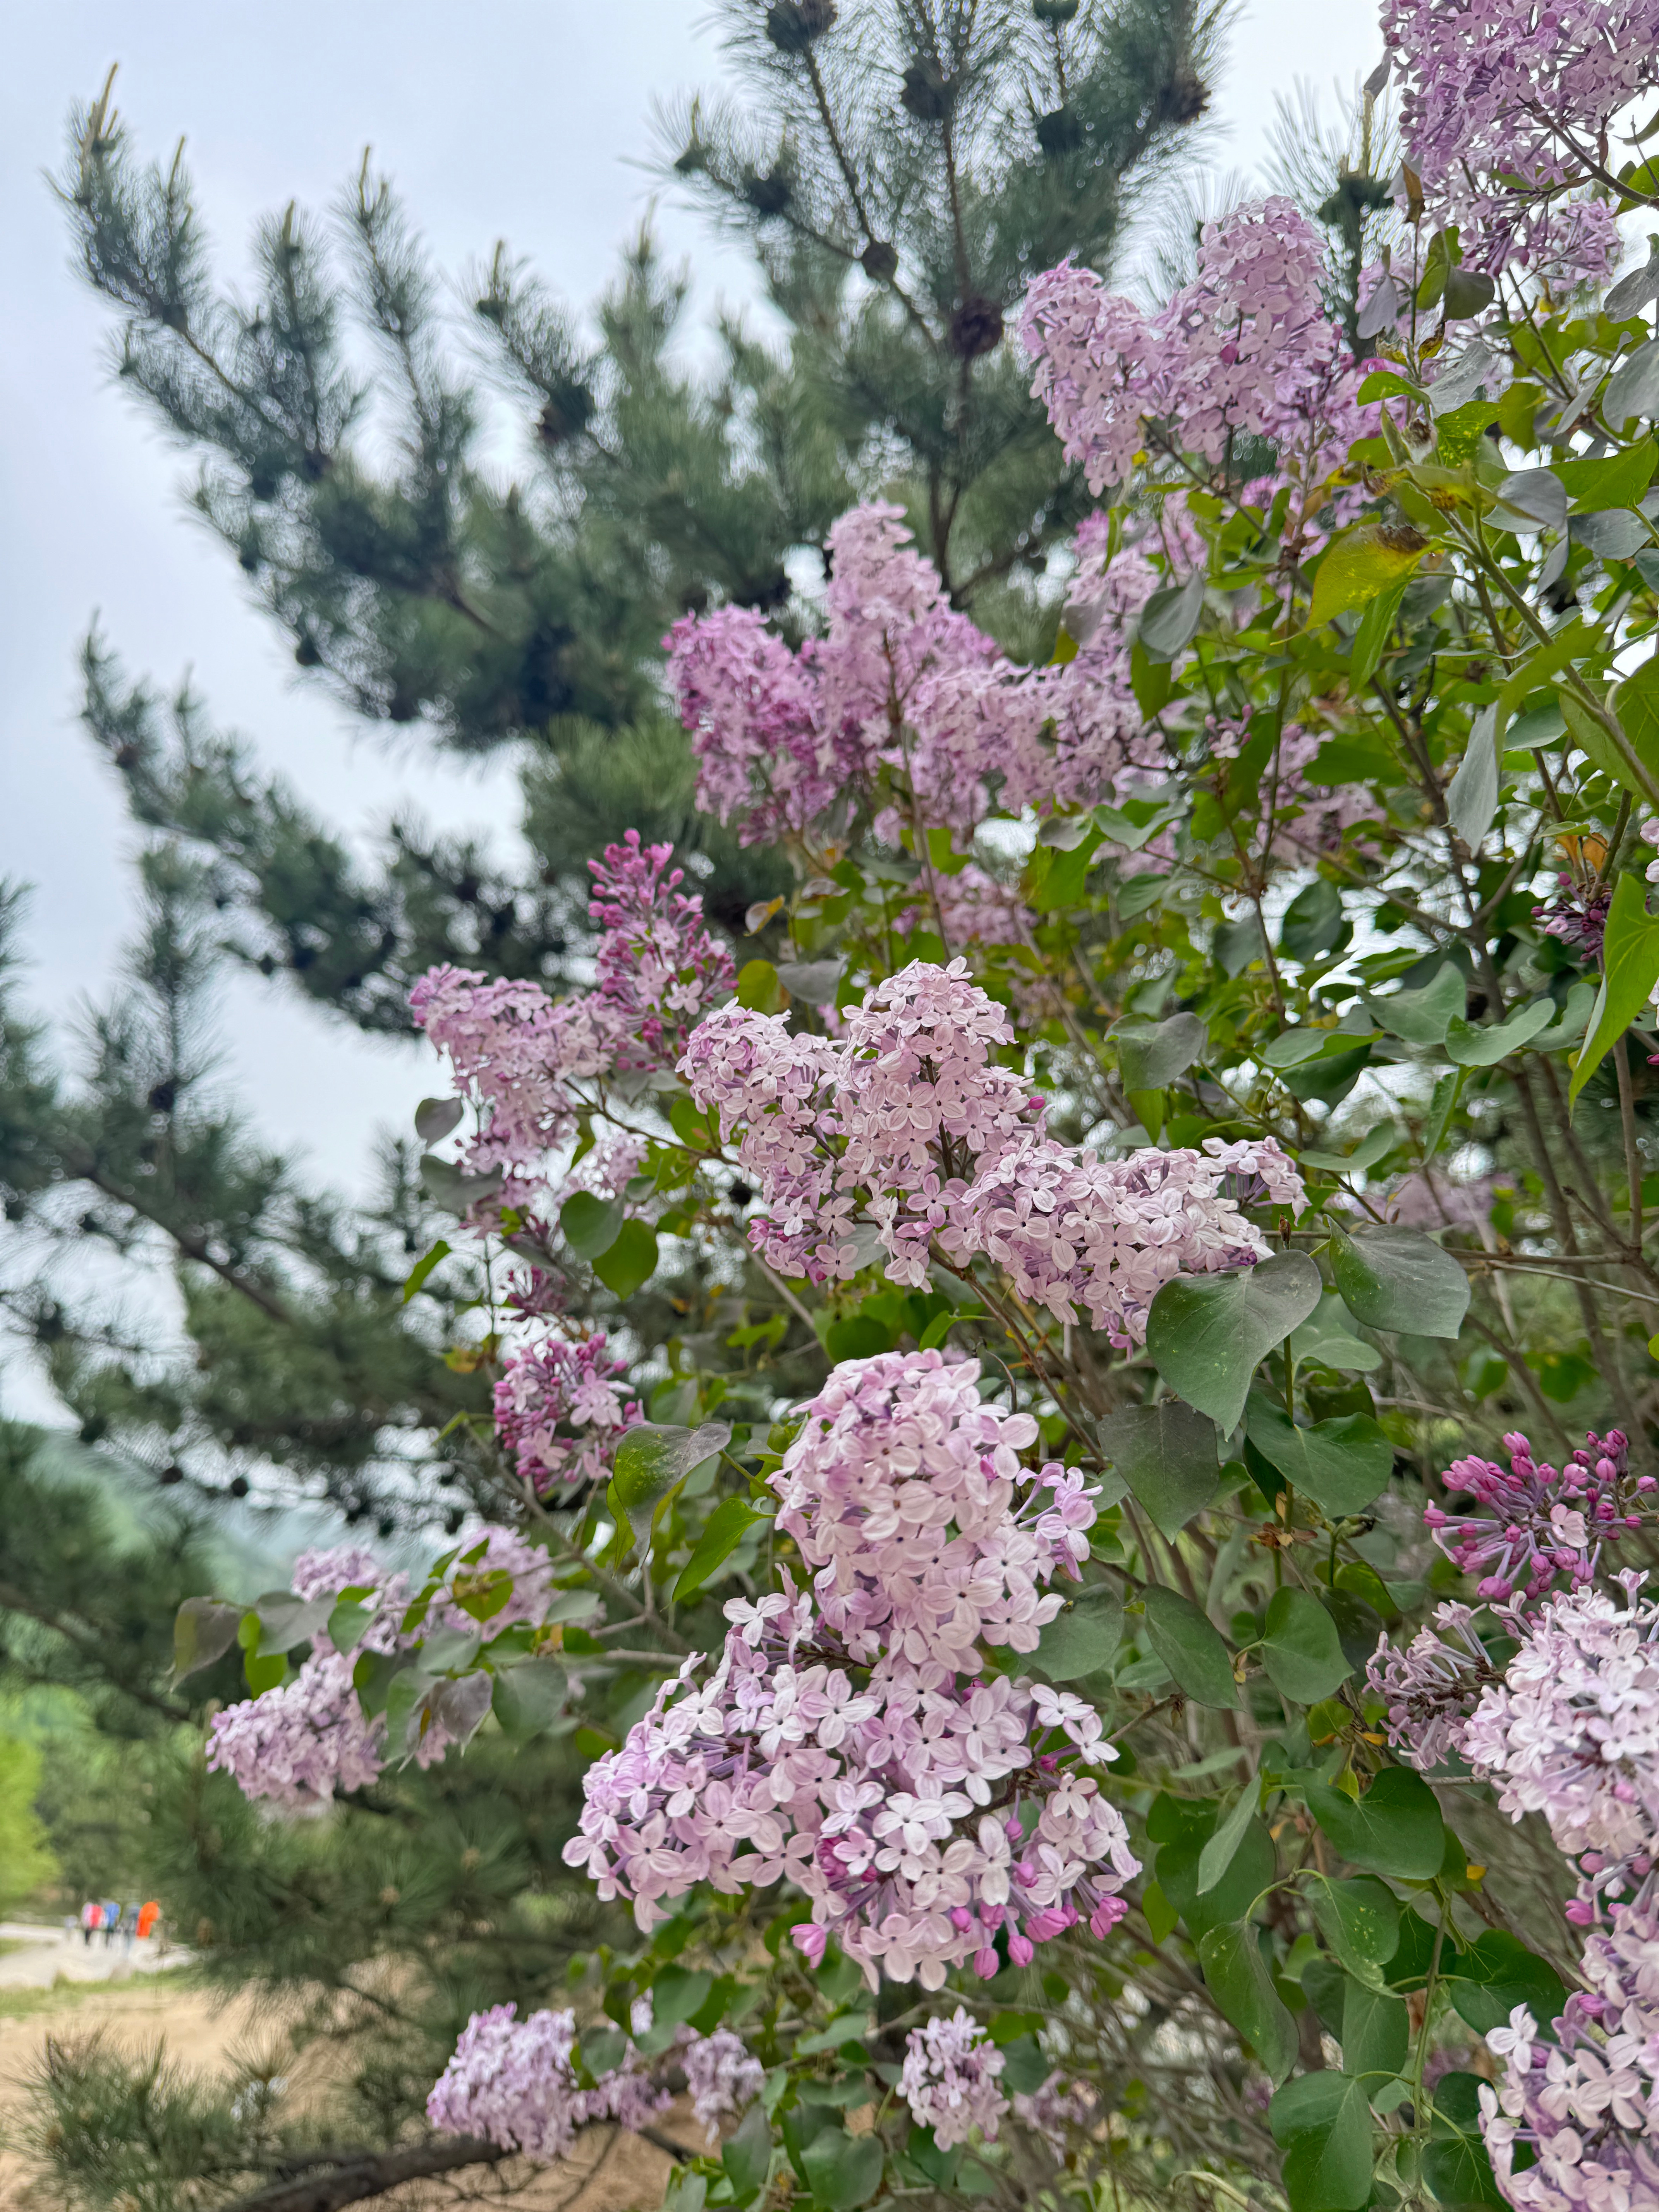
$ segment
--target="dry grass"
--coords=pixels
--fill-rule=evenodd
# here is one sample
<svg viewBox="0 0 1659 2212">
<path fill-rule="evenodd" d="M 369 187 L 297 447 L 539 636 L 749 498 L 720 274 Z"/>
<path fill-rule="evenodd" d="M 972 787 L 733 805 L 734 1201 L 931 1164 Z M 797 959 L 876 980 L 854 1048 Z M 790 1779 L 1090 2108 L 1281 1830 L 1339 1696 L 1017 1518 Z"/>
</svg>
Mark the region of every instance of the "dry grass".
<svg viewBox="0 0 1659 2212">
<path fill-rule="evenodd" d="M 163 2040 L 171 2061 L 208 2074 L 228 2072 L 249 2053 L 268 2053 L 287 2039 L 283 2012 L 241 1996 L 229 1999 L 202 1985 L 186 1968 L 118 1984 L 58 1984 L 49 1990 L 14 1989 L 0 1991 L 0 2212 L 40 2212 L 40 2202 L 29 2203 L 27 2167 L 6 2141 L 49 2038 L 99 2033 L 117 2048 L 139 2056 Z M 668 2154 L 639 2138 L 597 2129 L 584 2138 L 569 2160 L 550 2169 L 519 2161 L 435 2183 L 411 2183 L 374 2202 L 401 2212 L 471 2203 L 513 2212 L 656 2212 L 674 2164 Z M 339 2047 L 319 2041 L 283 2065 L 296 2103 L 321 2102 L 343 2058 Z M 663 2116 L 660 2131 L 691 2148 L 701 2148 L 701 2130 L 677 2108 Z"/>
</svg>

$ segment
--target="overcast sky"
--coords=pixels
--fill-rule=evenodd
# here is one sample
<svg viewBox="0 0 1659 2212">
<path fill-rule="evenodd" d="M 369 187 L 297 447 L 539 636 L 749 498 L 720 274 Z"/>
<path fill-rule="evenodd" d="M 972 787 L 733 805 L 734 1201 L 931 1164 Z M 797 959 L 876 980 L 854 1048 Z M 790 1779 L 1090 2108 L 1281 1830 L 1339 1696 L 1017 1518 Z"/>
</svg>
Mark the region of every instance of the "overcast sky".
<svg viewBox="0 0 1659 2212">
<path fill-rule="evenodd" d="M 113 387 L 106 357 L 111 319 L 70 271 L 64 225 L 41 173 L 59 162 L 66 112 L 118 60 L 118 104 L 145 153 L 166 155 L 182 134 L 223 270 L 236 276 L 253 220 L 293 198 L 317 206 L 331 201 L 368 143 L 404 193 L 439 264 L 453 272 L 504 234 L 574 304 L 592 298 L 651 202 L 649 118 L 653 100 L 719 76 L 720 46 L 701 9 L 664 0 L 478 0 L 464 9 L 415 0 L 287 0 L 275 10 L 185 0 L 58 0 L 14 17 L 0 96 L 0 873 L 33 884 L 29 995 L 56 1024 L 108 988 L 131 909 L 124 859 L 134 844 L 112 779 L 76 726 L 76 651 L 94 612 L 127 665 L 169 689 L 189 669 L 218 724 L 238 730 L 344 831 L 368 834 L 408 795 L 432 817 L 510 830 L 515 809 L 510 765 L 470 770 L 356 731 L 322 690 L 298 684 L 290 652 L 243 598 L 234 563 L 184 514 L 179 489 L 188 468 Z M 278 1145 L 304 1149 L 317 1176 L 348 1188 L 360 1182 L 375 1126 L 404 1121 L 433 1071 L 415 1050 L 375 1044 L 252 979 L 232 988 L 224 1004 L 225 1076 Z M 1382 51 L 1370 0 L 1248 0 L 1218 92 L 1218 167 L 1248 171 L 1261 159 L 1275 97 L 1304 78 L 1324 95 L 1369 70 Z M 701 308 L 748 295 L 743 258 L 669 202 L 659 210 L 659 233 L 677 254 L 695 251 Z M 16 1412 L 34 1397 L 15 1375 L 0 1384 L 0 1403 Z"/>
</svg>

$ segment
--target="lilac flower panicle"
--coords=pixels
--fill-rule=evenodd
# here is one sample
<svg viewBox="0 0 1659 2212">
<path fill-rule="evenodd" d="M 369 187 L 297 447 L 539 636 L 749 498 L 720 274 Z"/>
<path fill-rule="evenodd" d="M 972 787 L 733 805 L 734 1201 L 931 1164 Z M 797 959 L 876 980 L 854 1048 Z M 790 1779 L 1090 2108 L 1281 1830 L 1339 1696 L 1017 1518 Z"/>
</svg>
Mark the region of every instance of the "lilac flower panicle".
<svg viewBox="0 0 1659 2212">
<path fill-rule="evenodd" d="M 1002 2051 L 992 2045 L 984 2027 L 960 2006 L 951 2016 L 933 2018 L 908 2032 L 899 2087 L 917 2125 L 932 2129 L 939 2148 L 947 2149 L 968 2141 L 975 2128 L 988 2142 L 996 2141 L 999 2122 L 1010 2107 L 998 2084 L 1006 2062 Z"/>
<path fill-rule="evenodd" d="M 1653 1477 L 1632 1478 L 1627 1437 L 1616 1429 L 1602 1438 L 1591 1431 L 1560 1469 L 1534 1462 L 1528 1437 L 1513 1432 L 1503 1439 L 1511 1455 L 1509 1472 L 1474 1455 L 1453 1463 L 1443 1478 L 1449 1489 L 1468 1492 L 1489 1512 L 1452 1516 L 1433 1503 L 1425 1509 L 1424 1519 L 1436 1542 L 1463 1572 L 1477 1577 L 1478 1594 L 1488 1601 L 1531 1606 L 1565 1573 L 1577 1588 L 1590 1582 L 1605 1544 L 1619 1542 L 1643 1524 L 1636 1504 L 1649 1502 L 1658 1486 Z"/>
<path fill-rule="evenodd" d="M 389 1757 L 384 1716 L 367 1719 L 353 1680 L 357 1661 L 366 1653 L 384 1655 L 412 1648 L 418 1638 L 400 1626 L 411 1594 L 407 1576 L 390 1572 L 363 1547 L 301 1553 L 294 1568 L 294 1591 L 308 1601 L 355 1587 L 372 1593 L 373 1616 L 351 1652 L 338 1652 L 323 1628 L 313 1635 L 311 1652 L 288 1683 L 228 1707 L 210 1723 L 207 1765 L 231 1775 L 247 1798 L 269 1802 L 289 1814 L 318 1813 L 338 1794 L 366 1788 L 377 1779 Z M 507 1577 L 511 1584 L 504 1604 L 491 1617 L 495 1632 L 521 1620 L 538 1622 L 545 1613 L 553 1572 L 548 1555 L 508 1528 L 489 1526 L 471 1537 L 451 1564 L 427 1612 L 425 1629 L 475 1627 L 459 1600 Z M 430 1766 L 447 1753 L 453 1739 L 430 1716 L 409 1752 L 421 1766 Z"/>
<path fill-rule="evenodd" d="M 831 529 L 827 631 L 791 653 L 755 611 L 729 607 L 679 620 L 666 638 L 670 680 L 699 766 L 698 803 L 751 842 L 833 834 L 852 795 L 872 800 L 876 836 L 890 845 L 913 827 L 902 802 L 882 803 L 877 786 L 905 791 L 922 823 L 967 834 L 988 812 L 994 785 L 1003 808 L 1090 805 L 1166 772 L 1164 737 L 1139 714 L 1129 675 L 1133 619 L 1161 581 L 1152 549 L 1191 572 L 1208 554 L 1179 496 L 1166 497 L 1155 530 L 1138 523 L 1112 560 L 1091 518 L 1077 532 L 1073 607 L 1079 650 L 1074 661 L 1032 669 L 1010 660 L 993 640 L 951 607 L 936 568 L 914 546 L 897 507 L 872 501 L 848 513 Z M 963 902 L 947 875 L 925 885 L 947 944 L 962 944 Z"/>
<path fill-rule="evenodd" d="M 1272 1140 L 1229 1144 L 1208 1139 L 1200 1152 L 1146 1150 L 1119 1164 L 1057 1145 L 1043 1133 L 1044 1103 L 992 1056 L 1012 1036 L 1006 1012 L 969 980 L 962 959 L 944 969 L 913 963 L 848 1012 L 840 1040 L 789 1033 L 786 1018 L 726 1007 L 698 1028 L 679 1066 L 697 1104 L 718 1110 L 724 1135 L 738 1137 L 738 1165 L 758 1186 L 766 1212 L 750 1224 L 750 1240 L 769 1267 L 817 1280 L 848 1279 L 869 1261 L 860 1214 L 885 1258 L 890 1280 L 925 1286 L 932 1243 L 958 1261 L 984 1252 L 1010 1270 L 1021 1293 L 1072 1322 L 1080 1307 L 1121 1346 L 1141 1341 L 1152 1297 L 1172 1275 L 1251 1265 L 1269 1251 L 1265 1237 L 1238 1209 L 1260 1199 L 1299 1210 L 1304 1200 L 1299 1171 Z"/>
<path fill-rule="evenodd" d="M 1079 1308 L 1121 1349 L 1144 1342 L 1148 1310 L 1158 1289 L 1177 1273 L 1194 1274 L 1250 1266 L 1269 1253 L 1267 1240 L 1239 1211 L 1239 1204 L 1266 1200 L 1300 1210 L 1304 1200 L 1299 1172 L 1272 1140 L 1230 1144 L 1209 1138 L 1199 1152 L 1146 1148 L 1113 1163 L 1038 1137 L 1027 1139 L 995 1158 L 953 1206 L 939 1237 L 946 1255 L 962 1261 L 982 1251 L 1007 1270 L 1022 1296 L 1047 1307 L 1062 1322 L 1075 1322 Z"/>
<path fill-rule="evenodd" d="M 1431 209 L 1429 228 L 1450 220 L 1461 225 L 1467 264 L 1492 272 L 1510 259 L 1567 285 L 1607 274 L 1619 247 L 1610 209 L 1590 216 L 1570 188 L 1588 179 L 1592 161 L 1606 166 L 1605 134 L 1622 109 L 1659 83 L 1659 0 L 1385 0 L 1382 27 L 1401 91 L 1400 135 Z"/>
<path fill-rule="evenodd" d="M 680 2029 L 678 2051 L 696 2116 L 705 2128 L 707 2142 L 711 2148 L 719 2142 L 720 2118 L 742 2112 L 762 2093 L 766 2070 L 732 2031 L 720 2027 L 706 2036 L 686 2027 Z"/>
<path fill-rule="evenodd" d="M 483 1115 L 483 1127 L 466 1146 L 464 1164 L 471 1172 L 503 1168 L 509 1176 L 497 1205 L 533 1197 L 535 1164 L 573 1137 L 582 1102 L 570 1085 L 672 1062 L 696 1024 L 736 982 L 732 954 L 708 929 L 699 896 L 681 893 L 682 871 L 669 868 L 670 845 L 643 846 L 635 830 L 589 865 L 595 879 L 589 915 L 599 927 L 593 990 L 556 1001 L 532 980 L 489 981 L 478 972 L 441 965 L 423 975 L 409 994 L 412 1013 L 434 1044 L 449 1058 L 457 1084 Z"/>
<path fill-rule="evenodd" d="M 1028 1964 L 1036 1947 L 1084 1920 L 1103 1937 L 1126 1911 L 1121 1887 L 1138 1869 L 1122 1820 L 1087 1769 L 1115 1757 L 1096 1711 L 1078 1696 L 1018 1677 L 982 1674 L 980 1641 L 1029 1651 L 1061 1602 L 1050 1581 L 1076 1576 L 1096 1510 L 1079 1474 L 1051 1462 L 1033 1474 L 1018 1459 L 1038 1437 L 1031 1416 L 1003 1413 L 979 1398 L 977 1363 L 928 1352 L 842 1363 L 812 1403 L 777 1475 L 780 1525 L 797 1543 L 812 1584 L 728 1601 L 726 1649 L 707 1682 L 691 1657 L 621 1747 L 587 1769 L 580 1832 L 564 1849 L 567 1863 L 586 1867 L 603 1898 L 627 1897 L 647 1931 L 670 1899 L 704 1880 L 726 1893 L 788 1879 L 809 1900 L 795 1942 L 817 1964 L 832 1936 L 876 1988 L 881 1976 L 937 1990 L 957 1964 L 989 1978 L 1006 1956 Z"/>
<path fill-rule="evenodd" d="M 1644 1576 L 1622 1574 L 1624 1603 L 1613 1594 L 1584 1587 L 1545 1601 L 1499 1682 L 1487 1686 L 1462 1731 L 1462 1753 L 1480 1777 L 1496 1784 L 1500 1808 L 1517 1821 L 1528 1811 L 1543 1814 L 1558 1847 L 1604 1886 L 1647 1875 L 1659 1837 L 1659 1605 L 1639 1595 Z M 1583 1921 L 1589 1911 L 1581 1901 L 1568 1914 Z"/>
<path fill-rule="evenodd" d="M 1079 2081 L 1063 2082 L 1057 2073 L 1034 2093 L 1015 2092 L 1012 2100 L 1014 2117 L 1029 2131 L 1041 2139 L 1058 2163 L 1065 2159 L 1070 2133 L 1092 2126 L 1099 2108 L 1099 2095 L 1091 2085 Z"/>
<path fill-rule="evenodd" d="M 1617 1908 L 1608 1930 L 1590 1935 L 1581 1969 L 1589 1990 L 1573 1992 L 1547 2042 L 1524 2005 L 1514 2008 L 1507 2027 L 1492 2031 L 1486 2040 L 1504 2067 L 1498 2086 L 1481 2086 L 1481 2129 L 1504 2200 L 1525 2212 L 1648 2212 L 1659 2204 L 1659 1929 L 1650 1905 Z M 1531 2163 L 1517 2165 L 1517 2146 L 1530 2153 Z"/>
<path fill-rule="evenodd" d="M 1386 1705 L 1385 1729 L 1391 1747 L 1405 1762 L 1426 1771 L 1462 1753 L 1463 1726 L 1485 1688 L 1501 1679 L 1473 1626 L 1474 1613 L 1468 1607 L 1448 1601 L 1437 1606 L 1432 1626 L 1423 1627 L 1403 1653 L 1383 1635 L 1367 1665 L 1367 1683 Z"/>
<path fill-rule="evenodd" d="M 584 2126 L 605 2120 L 635 2133 L 672 2102 L 671 2091 L 653 2082 L 631 2048 L 621 2064 L 599 2076 L 592 2089 L 580 2087 L 576 2070 L 576 2023 L 574 2011 L 538 2010 L 520 2022 L 515 2004 L 507 2002 L 472 2016 L 427 2101 L 428 2117 L 441 2133 L 477 2136 L 544 2163 L 564 2157 Z"/>
<path fill-rule="evenodd" d="M 1032 394 L 1044 404 L 1069 459 L 1082 465 L 1092 490 L 1128 481 L 1158 425 L 1180 450 L 1219 464 L 1240 435 L 1259 436 L 1277 447 L 1284 477 L 1310 489 L 1368 427 L 1356 397 L 1359 376 L 1323 306 L 1324 247 L 1316 231 L 1286 198 L 1245 204 L 1202 231 L 1196 279 L 1152 314 L 1105 290 L 1093 273 L 1066 262 L 1036 278 L 1028 290 L 1020 335 L 1036 367 Z"/>
<path fill-rule="evenodd" d="M 626 1360 L 611 1355 L 604 1330 L 575 1339 L 551 1334 L 521 1351 L 508 1354 L 493 1394 L 495 1429 L 521 1476 L 539 1494 L 598 1481 L 608 1466 L 611 1452 L 622 1431 L 644 1418 L 640 1401 L 625 1395 Z"/>
</svg>

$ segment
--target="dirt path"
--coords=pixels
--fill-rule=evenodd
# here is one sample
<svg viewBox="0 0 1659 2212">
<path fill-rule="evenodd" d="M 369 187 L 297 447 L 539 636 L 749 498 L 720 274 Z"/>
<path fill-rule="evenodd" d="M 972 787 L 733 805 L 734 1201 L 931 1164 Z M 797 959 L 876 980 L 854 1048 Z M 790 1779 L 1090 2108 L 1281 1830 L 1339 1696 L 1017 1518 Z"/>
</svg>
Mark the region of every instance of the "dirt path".
<svg viewBox="0 0 1659 2212">
<path fill-rule="evenodd" d="M 160 1950 L 154 1938 L 106 1946 L 100 1934 L 88 1945 L 78 1929 L 67 1938 L 60 1926 L 27 1922 L 0 1922 L 0 1989 L 17 1987 L 50 1988 L 59 1978 L 77 1984 L 118 1982 L 182 1961 L 188 1955 L 174 1945 L 169 1953 Z"/>
<path fill-rule="evenodd" d="M 137 2055 L 164 2041 L 168 2059 L 191 2070 L 222 2074 L 250 2052 L 268 2052 L 281 2035 L 282 2021 L 243 1996 L 233 2000 L 170 1979 L 150 1983 L 134 1976 L 107 1988 L 67 1990 L 17 2017 L 0 2014 L 0 2212 L 25 2212 L 29 2166 L 9 2141 L 27 2105 L 27 2081 L 40 2063 L 48 2040 L 100 2033 L 122 2050 Z M 477 2171 L 477 2196 L 493 2207 L 511 2207 L 513 2212 L 653 2212 L 660 2204 L 672 2163 L 668 2154 L 638 2138 L 596 2129 L 579 2144 L 574 2158 L 557 2167 L 539 2169 L 516 2160 L 512 2168 Z M 398 2212 L 455 2205 L 458 2184 L 465 2191 L 469 2177 L 459 2173 L 441 2187 L 412 2184 L 369 2202 Z M 330 2051 L 319 2045 L 288 2069 L 295 2095 L 325 2094 Z M 700 2147 L 700 2132 L 690 2115 L 664 2114 L 663 2130 L 691 2147 Z"/>
</svg>

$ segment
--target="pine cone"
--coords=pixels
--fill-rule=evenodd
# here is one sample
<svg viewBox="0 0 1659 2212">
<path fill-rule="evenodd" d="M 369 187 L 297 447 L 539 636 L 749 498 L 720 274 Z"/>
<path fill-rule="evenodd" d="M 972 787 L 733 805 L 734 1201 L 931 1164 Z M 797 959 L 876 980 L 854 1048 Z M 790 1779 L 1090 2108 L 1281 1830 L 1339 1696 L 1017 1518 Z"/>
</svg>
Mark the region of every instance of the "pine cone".
<svg viewBox="0 0 1659 2212">
<path fill-rule="evenodd" d="M 874 283 L 889 282 L 896 273 L 898 266 L 898 254 L 892 245 L 884 240 L 872 240 L 860 255 L 860 264 L 867 276 Z"/>
<path fill-rule="evenodd" d="M 1085 133 L 1081 121 L 1072 108 L 1063 106 L 1037 117 L 1035 126 L 1036 136 L 1042 150 L 1052 158 L 1074 150 L 1084 143 Z"/>
<path fill-rule="evenodd" d="M 1195 121 L 1208 108 L 1210 95 L 1208 88 L 1190 64 L 1183 64 L 1174 74 L 1169 83 L 1161 89 L 1157 100 L 1158 120 L 1182 125 Z"/>
<path fill-rule="evenodd" d="M 763 613 L 785 604 L 790 597 L 792 586 L 787 573 L 779 565 L 759 574 L 741 580 L 733 590 L 732 597 L 736 604 L 752 607 Z"/>
<path fill-rule="evenodd" d="M 940 123 L 949 115 L 954 99 L 954 88 L 933 58 L 918 58 L 904 72 L 900 100 L 903 106 L 921 121 Z"/>
<path fill-rule="evenodd" d="M 1005 324 L 1002 312 L 994 301 L 981 295 L 971 295 L 953 312 L 950 325 L 950 339 L 952 349 L 962 360 L 972 360 L 994 349 L 1004 335 Z"/>
<path fill-rule="evenodd" d="M 764 175 L 751 169 L 746 173 L 744 185 L 744 198 L 763 217 L 781 215 L 787 209 L 792 195 L 788 178 L 778 170 Z"/>
<path fill-rule="evenodd" d="M 579 434 L 592 416 L 594 408 L 593 396 L 586 386 L 573 380 L 562 385 L 548 397 L 538 417 L 537 434 L 541 443 L 552 451 Z"/>
<path fill-rule="evenodd" d="M 833 27 L 838 14 L 836 0 L 777 0 L 768 10 L 765 25 L 767 37 L 777 50 L 789 53 L 801 53 Z"/>
</svg>

